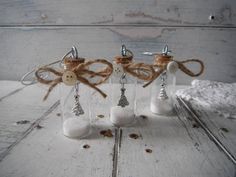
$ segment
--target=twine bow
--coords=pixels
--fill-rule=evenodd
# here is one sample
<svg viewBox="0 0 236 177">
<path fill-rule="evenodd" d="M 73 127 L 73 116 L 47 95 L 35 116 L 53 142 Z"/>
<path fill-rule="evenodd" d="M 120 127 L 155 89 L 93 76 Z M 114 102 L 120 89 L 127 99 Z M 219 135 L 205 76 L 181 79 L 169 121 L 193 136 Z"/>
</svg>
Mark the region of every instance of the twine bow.
<svg viewBox="0 0 236 177">
<path fill-rule="evenodd" d="M 105 98 L 107 95 L 97 87 L 99 85 L 106 81 L 112 73 L 113 71 L 113 65 L 104 59 L 96 59 L 94 60 L 88 61 L 86 62 L 78 63 L 72 67 L 68 67 L 70 71 L 74 72 L 76 76 L 78 81 L 96 90 L 97 91 Z M 50 93 L 56 85 L 62 82 L 62 78 L 63 74 L 68 70 L 61 71 L 58 71 L 50 67 L 46 66 L 39 68 L 35 73 L 35 75 L 38 81 L 39 82 L 50 86 L 46 94 L 43 99 L 43 101 L 47 99 Z M 93 71 L 89 69 L 89 67 L 94 64 L 100 64 L 107 65 L 106 67 L 98 71 Z M 44 72 L 48 73 L 52 73 L 53 75 L 58 76 L 54 79 L 48 80 L 42 77 L 42 73 L 44 73 Z M 99 79 L 95 82 L 93 82 L 89 81 L 89 78 L 95 78 L 93 77 L 97 77 L 101 79 Z M 71 62 L 70 65 L 71 66 Z"/>
<path fill-rule="evenodd" d="M 172 56 L 168 55 L 159 54 L 155 55 L 155 60 L 153 66 L 156 70 L 155 74 L 154 74 L 152 79 L 142 87 L 146 87 L 154 81 L 161 73 L 167 69 L 167 65 L 171 62 L 173 61 L 177 63 L 178 64 L 178 68 L 183 72 L 188 75 L 192 77 L 196 77 L 201 75 L 203 73 L 204 69 L 204 64 L 201 60 L 197 59 L 188 59 L 181 61 L 174 60 Z M 200 71 L 195 73 L 189 69 L 184 65 L 187 63 L 198 63 L 200 66 Z"/>
<path fill-rule="evenodd" d="M 196 77 L 202 74 L 204 70 L 204 65 L 202 61 L 198 59 L 189 59 L 182 61 L 173 60 L 173 57 L 168 55 L 159 54 L 155 55 L 155 60 L 154 64 L 136 63 L 132 62 L 133 55 L 131 51 L 129 56 L 119 56 L 115 57 L 115 60 L 117 64 L 122 64 L 123 70 L 128 73 L 137 78 L 148 82 L 142 86 L 146 87 L 153 82 L 156 78 L 160 76 L 161 73 L 167 69 L 167 65 L 171 62 L 174 61 L 178 64 L 178 68 L 183 72 L 188 75 L 192 77 Z M 184 65 L 187 63 L 195 63 L 193 62 L 201 64 L 200 65 L 200 71 L 196 73 L 193 72 Z"/>
<path fill-rule="evenodd" d="M 115 61 L 117 64 L 121 64 L 124 71 L 124 72 L 128 73 L 133 76 L 142 80 L 146 81 L 150 81 L 153 77 L 154 74 L 155 76 L 155 71 L 152 65 L 143 63 L 135 63 L 132 61 L 133 57 L 132 52 L 130 56 L 119 56 L 115 57 Z"/>
</svg>

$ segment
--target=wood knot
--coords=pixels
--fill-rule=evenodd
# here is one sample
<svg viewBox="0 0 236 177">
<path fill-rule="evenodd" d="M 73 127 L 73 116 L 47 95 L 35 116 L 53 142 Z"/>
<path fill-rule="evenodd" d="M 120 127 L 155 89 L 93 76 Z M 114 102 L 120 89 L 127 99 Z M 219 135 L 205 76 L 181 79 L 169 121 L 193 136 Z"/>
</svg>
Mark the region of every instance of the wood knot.
<svg viewBox="0 0 236 177">
<path fill-rule="evenodd" d="M 113 135 L 111 129 L 107 129 L 109 130 L 101 130 L 100 133 L 102 135 L 105 137 L 113 137 Z"/>
<path fill-rule="evenodd" d="M 84 147 L 82 148 L 86 149 L 90 148 L 90 145 L 86 144 L 82 146 Z"/>
<path fill-rule="evenodd" d="M 152 150 L 150 149 L 146 149 L 144 150 L 148 153 L 152 153 Z"/>
<path fill-rule="evenodd" d="M 133 139 L 138 139 L 140 136 L 134 133 L 133 133 L 128 136 Z"/>
</svg>

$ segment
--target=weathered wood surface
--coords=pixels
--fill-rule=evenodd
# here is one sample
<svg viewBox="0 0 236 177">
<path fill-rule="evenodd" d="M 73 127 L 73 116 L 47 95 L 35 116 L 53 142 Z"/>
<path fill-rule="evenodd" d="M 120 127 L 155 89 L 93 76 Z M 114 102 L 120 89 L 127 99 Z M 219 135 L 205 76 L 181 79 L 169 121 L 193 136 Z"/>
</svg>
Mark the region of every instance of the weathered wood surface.
<svg viewBox="0 0 236 177">
<path fill-rule="evenodd" d="M 69 1 L 63 0 L 59 2 L 55 0 L 48 1 L 44 0 L 39 1 L 35 0 L 30 0 L 26 1 L 22 0 L 18 1 L 14 1 L 2 0 L 0 3 L 0 25 L 132 25 L 139 24 L 148 25 L 189 26 L 235 26 L 236 22 L 236 14 L 235 10 L 236 2 L 231 0 L 200 0 L 196 1 L 172 0 L 140 0 L 132 1 L 128 0 L 120 1 L 112 0 L 106 1 L 102 0 L 92 1 L 75 0 Z M 214 15 L 214 19 L 209 20 L 210 15 Z"/>
<path fill-rule="evenodd" d="M 57 176 L 78 176 L 78 174 L 82 176 L 112 176 L 113 158 L 113 148 L 115 138 L 104 138 L 99 131 L 108 127 L 113 129 L 113 133 L 115 137 L 115 129 L 111 127 L 109 122 L 107 125 L 107 117 L 97 123 L 98 122 L 96 118 L 93 119 L 94 130 L 91 136 L 84 140 L 72 140 L 67 138 L 62 135 L 62 124 L 60 115 L 57 114 L 61 112 L 58 107 L 58 95 L 56 90 L 50 94 L 49 98 L 46 102 L 42 102 L 42 99 L 47 90 L 43 87 L 37 84 L 26 87 L 20 91 L 8 96 L 1 100 L 0 105 L 1 120 L 0 121 L 0 162 L 0 176 Z M 19 82 L 9 85 L 9 90 L 15 90 L 12 88 L 15 84 L 15 89 L 17 89 Z M 6 89 L 5 86 L 1 88 L 1 84 L 6 84 L 6 81 L 0 81 L 0 91 Z M 23 120 L 31 121 L 29 123 L 23 124 L 18 123 Z M 82 145 L 89 144 L 90 149 L 84 149 Z M 99 114 L 103 114 L 102 110 L 100 110 Z"/>
<path fill-rule="evenodd" d="M 58 176 L 114 176 L 136 176 L 184 176 L 199 177 L 203 176 L 226 177 L 232 177 L 235 173 L 235 169 L 232 163 L 226 157 L 206 135 L 201 128 L 193 128 L 193 123 L 180 113 L 178 118 L 175 116 L 171 117 L 155 116 L 145 111 L 141 113 L 148 116 L 148 119 L 138 118 L 135 126 L 116 131 L 111 125 L 108 120 L 109 108 L 109 100 L 102 102 L 101 98 L 96 102 L 98 94 L 93 94 L 91 102 L 93 105 L 93 116 L 97 113 L 106 115 L 104 119 L 100 119 L 93 117 L 93 133 L 87 139 L 79 140 L 74 140 L 64 137 L 61 132 L 61 118 L 57 115 L 59 108 L 54 104 L 57 99 L 56 92 L 50 96 L 48 102 L 42 103 L 41 99 L 46 90 L 36 85 L 26 87 L 20 91 L 3 99 L 0 103 L 0 110 L 2 117 L 0 122 L 1 126 L 1 142 L 1 146 L 7 137 L 14 136 L 12 141 L 7 142 L 8 146 L 13 145 L 8 151 L 1 151 L 0 176 Z M 25 130 L 31 126 L 31 124 L 19 125 L 12 129 L 13 124 L 23 118 L 30 121 L 35 124 L 24 137 Z M 111 128 L 115 136 L 112 138 L 104 138 L 99 133 L 100 129 Z M 137 88 L 138 92 L 137 99 L 142 99 L 147 92 L 142 92 L 140 84 Z M 141 136 L 137 139 L 132 139 L 129 137 L 130 133 L 136 133 Z M 87 150 L 82 147 L 86 144 L 91 145 Z M 103 85 L 104 90 L 109 93 L 107 85 Z M 152 149 L 152 153 L 147 153 L 145 149 Z M 138 108 L 144 108 L 142 104 L 138 104 Z M 42 126 L 42 128 L 37 128 L 36 124 Z M 146 99 L 146 105 L 148 105 L 148 99 Z M 8 130 L 13 130 L 6 134 Z M 50 105 L 55 105 L 53 106 L 49 109 Z M 17 143 L 13 142 L 17 139 Z"/>
<path fill-rule="evenodd" d="M 13 90 L 10 94 L 6 94 L 6 97 L 3 96 L 0 102 L 1 123 L 0 126 L 0 160 L 7 154 L 12 147 L 16 144 L 25 136 L 48 114 L 59 104 L 53 95 L 47 102 L 42 102 L 42 97 L 45 93 L 45 89 L 38 85 L 33 85 L 26 87 L 20 86 L 24 89 L 17 89 L 21 83 L 17 82 L 10 84 L 10 81 L 8 84 L 8 91 Z M 0 86 L 1 91 L 6 90 L 7 81 L 1 81 Z M 24 123 L 19 121 L 29 121 Z"/>
<path fill-rule="evenodd" d="M 210 110 L 200 105 L 192 104 L 190 100 L 189 104 L 199 117 L 212 132 L 225 146 L 232 154 L 235 158 L 236 156 L 236 129 L 235 131 L 236 124 L 235 119 L 228 117 L 228 118 L 221 115 L 220 114 Z"/>
<path fill-rule="evenodd" d="M 132 50 L 137 61 L 152 62 L 153 58 L 148 56 L 144 56 L 140 53 L 144 51 L 161 51 L 164 45 L 168 44 L 176 59 L 199 58 L 203 60 L 205 64 L 205 73 L 199 78 L 228 82 L 235 82 L 236 75 L 235 64 L 235 52 L 236 48 L 235 44 L 236 29 L 200 28 L 170 28 L 148 27 L 100 27 L 95 29 L 90 27 L 67 28 L 61 27 L 57 28 L 51 27 L 41 28 L 1 28 L 0 31 L 0 56 L 2 63 L 0 67 L 0 79 L 4 79 L 19 80 L 22 75 L 27 71 L 31 70 L 33 67 L 48 63 L 60 58 L 71 48 L 72 44 L 78 45 L 80 56 L 91 58 L 106 58 L 110 60 L 115 56 L 120 54 L 120 46 L 124 43 L 128 48 Z M 184 84 L 189 84 L 192 78 L 178 71 L 178 76 L 177 83 Z M 197 71 L 198 64 L 191 67 Z"/>
<path fill-rule="evenodd" d="M 16 92 L 20 91 L 25 87 L 19 82 L 11 81 L 7 81 L 1 80 L 0 97 L 0 101 L 9 96 L 16 93 Z"/>
</svg>

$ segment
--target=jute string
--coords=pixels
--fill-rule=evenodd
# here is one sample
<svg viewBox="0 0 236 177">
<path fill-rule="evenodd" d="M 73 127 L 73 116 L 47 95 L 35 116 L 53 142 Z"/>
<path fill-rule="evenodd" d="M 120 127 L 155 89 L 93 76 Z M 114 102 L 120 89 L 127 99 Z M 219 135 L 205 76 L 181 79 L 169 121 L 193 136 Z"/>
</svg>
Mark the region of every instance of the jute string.
<svg viewBox="0 0 236 177">
<path fill-rule="evenodd" d="M 78 81 L 94 89 L 100 93 L 104 98 L 107 96 L 104 92 L 100 90 L 97 86 L 105 82 L 113 72 L 113 65 L 104 59 L 97 59 L 88 61 L 82 60 L 77 60 L 65 59 L 64 61 L 66 66 L 66 70 L 61 71 L 53 69 L 52 67 L 46 66 L 39 68 L 35 73 L 35 75 L 38 81 L 39 82 L 43 84 L 50 85 L 50 86 L 46 94 L 43 99 L 43 101 L 47 99 L 50 93 L 56 85 L 62 82 L 62 77 L 64 73 L 65 72 L 69 70 L 75 73 Z M 94 64 L 101 64 L 106 65 L 106 67 L 102 69 L 97 71 L 93 71 L 88 68 Z M 46 72 L 44 73 L 50 73 L 56 76 L 56 78 L 54 79 L 49 80 L 42 77 L 42 73 Z M 99 79 L 95 82 L 93 82 L 89 81 L 89 78 L 95 78 L 93 77 L 98 77 Z"/>
<path fill-rule="evenodd" d="M 183 72 L 188 75 L 192 77 L 196 77 L 202 74 L 204 70 L 204 65 L 202 61 L 198 59 L 187 59 L 183 61 L 180 61 L 174 60 L 172 56 L 160 54 L 155 55 L 155 59 L 154 64 L 136 63 L 132 62 L 133 55 L 128 56 L 119 56 L 115 57 L 115 60 L 117 64 L 121 64 L 124 70 L 124 72 L 126 72 L 139 79 L 146 81 L 148 81 L 147 83 L 142 86 L 146 87 L 150 84 L 158 77 L 159 77 L 162 72 L 165 71 L 169 62 L 174 61 L 178 64 L 178 68 Z M 193 72 L 184 65 L 187 63 L 196 63 L 200 64 L 200 71 L 196 73 Z"/>
</svg>

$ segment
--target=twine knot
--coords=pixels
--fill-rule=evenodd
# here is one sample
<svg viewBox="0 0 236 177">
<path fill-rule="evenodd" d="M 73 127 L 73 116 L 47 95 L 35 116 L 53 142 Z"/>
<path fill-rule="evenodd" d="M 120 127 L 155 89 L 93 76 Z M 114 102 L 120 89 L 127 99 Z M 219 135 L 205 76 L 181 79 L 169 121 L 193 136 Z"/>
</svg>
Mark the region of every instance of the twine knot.
<svg viewBox="0 0 236 177">
<path fill-rule="evenodd" d="M 43 84 L 50 85 L 50 86 L 46 94 L 43 99 L 43 101 L 47 99 L 50 93 L 56 85 L 62 82 L 63 82 L 63 74 L 64 74 L 69 71 L 73 73 L 71 77 L 74 75 L 76 79 L 76 82 L 80 82 L 96 90 L 97 91 L 105 98 L 107 95 L 97 87 L 99 85 L 105 82 L 113 72 L 113 67 L 111 63 L 104 59 L 97 59 L 89 61 L 85 61 L 85 59 L 78 60 L 78 59 L 65 58 L 64 63 L 66 68 L 62 71 L 57 70 L 47 66 L 42 67 L 37 70 L 36 69 L 35 75 L 38 81 L 39 82 Z M 94 71 L 88 68 L 94 64 L 101 64 L 106 65 L 106 67 L 100 70 Z M 57 77 L 53 79 L 47 79 L 42 77 L 43 72 L 44 73 L 48 73 L 52 74 Z M 98 80 L 93 82 L 89 80 L 95 77 L 99 78 L 97 79 Z"/>
</svg>

